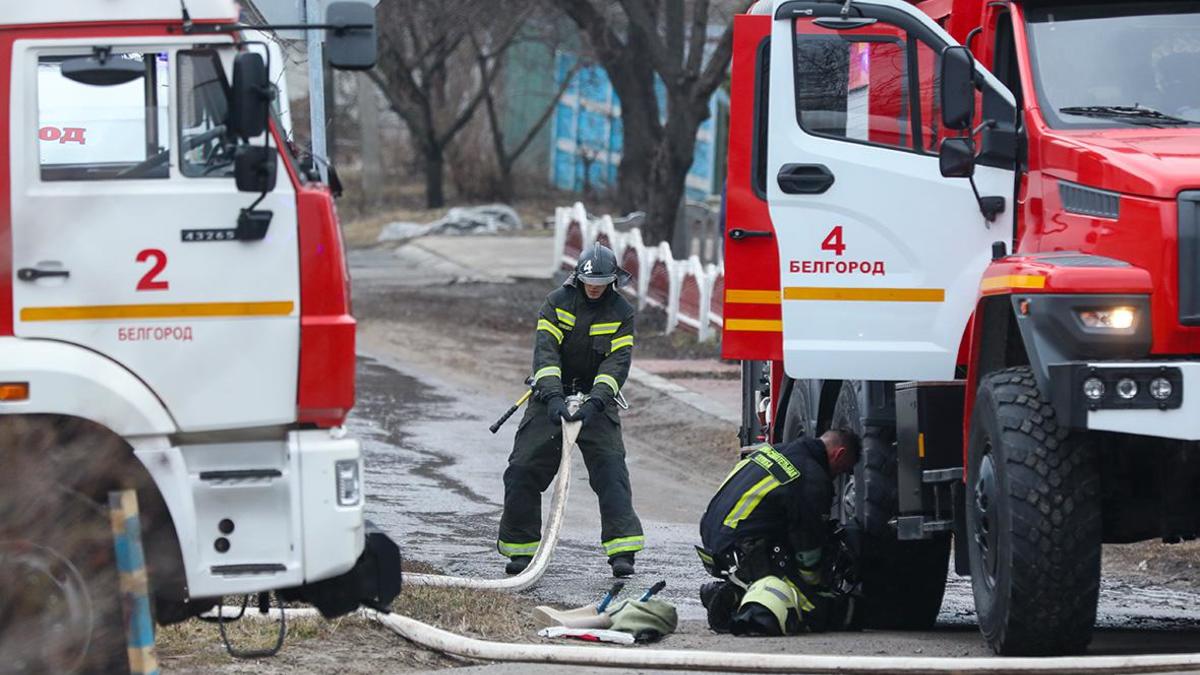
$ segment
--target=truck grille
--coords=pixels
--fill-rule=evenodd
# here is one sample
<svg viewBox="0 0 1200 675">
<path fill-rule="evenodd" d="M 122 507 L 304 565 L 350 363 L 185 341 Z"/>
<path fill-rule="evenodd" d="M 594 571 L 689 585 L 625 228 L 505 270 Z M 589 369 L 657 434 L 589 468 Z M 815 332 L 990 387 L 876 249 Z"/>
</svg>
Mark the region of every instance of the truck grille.
<svg viewBox="0 0 1200 675">
<path fill-rule="evenodd" d="M 1179 316 L 1181 324 L 1191 326 L 1200 325 L 1200 190 L 1180 193 L 1178 208 L 1178 230 L 1179 274 L 1178 278 Z"/>
</svg>

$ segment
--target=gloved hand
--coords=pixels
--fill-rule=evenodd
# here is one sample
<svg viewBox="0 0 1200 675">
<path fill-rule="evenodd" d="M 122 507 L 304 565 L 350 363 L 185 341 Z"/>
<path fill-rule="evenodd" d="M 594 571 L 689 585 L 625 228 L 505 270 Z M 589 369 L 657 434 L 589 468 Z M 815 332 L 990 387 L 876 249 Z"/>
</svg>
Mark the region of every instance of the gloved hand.
<svg viewBox="0 0 1200 675">
<path fill-rule="evenodd" d="M 604 402 L 600 398 L 593 397 L 587 399 L 567 421 L 580 421 L 586 426 L 590 420 L 603 411 L 605 406 Z"/>
<path fill-rule="evenodd" d="M 571 416 L 569 413 L 563 397 L 561 396 L 552 396 L 547 402 L 547 410 L 548 416 L 552 424 L 559 424 L 561 420 L 565 419 L 571 422 Z"/>
</svg>

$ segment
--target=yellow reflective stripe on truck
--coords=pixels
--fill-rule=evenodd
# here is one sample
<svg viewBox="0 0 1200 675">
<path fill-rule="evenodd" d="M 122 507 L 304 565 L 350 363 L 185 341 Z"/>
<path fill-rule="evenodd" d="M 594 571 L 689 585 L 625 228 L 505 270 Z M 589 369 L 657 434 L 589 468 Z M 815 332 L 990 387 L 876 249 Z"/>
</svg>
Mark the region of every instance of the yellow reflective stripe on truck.
<svg viewBox="0 0 1200 675">
<path fill-rule="evenodd" d="M 164 304 L 71 306 L 63 307 L 28 307 L 20 309 L 20 320 L 25 322 L 130 319 L 164 319 L 218 317 L 247 317 L 290 316 L 296 304 L 290 301 L 263 302 L 170 303 Z"/>
</svg>

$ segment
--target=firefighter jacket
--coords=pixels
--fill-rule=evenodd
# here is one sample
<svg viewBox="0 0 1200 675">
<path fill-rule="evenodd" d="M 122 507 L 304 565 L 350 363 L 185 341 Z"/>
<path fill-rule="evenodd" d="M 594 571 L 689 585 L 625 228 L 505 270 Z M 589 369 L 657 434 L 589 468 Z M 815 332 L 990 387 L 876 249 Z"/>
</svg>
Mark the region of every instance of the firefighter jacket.
<svg viewBox="0 0 1200 675">
<path fill-rule="evenodd" d="M 601 398 L 607 409 L 617 396 L 628 375 L 635 335 L 634 328 L 635 309 L 611 286 L 599 300 L 589 302 L 582 288 L 576 286 L 572 279 L 549 294 L 539 313 L 535 335 L 533 366 L 534 388 L 543 400 L 579 392 Z"/>
<path fill-rule="evenodd" d="M 807 583 L 820 583 L 819 566 L 828 535 L 828 516 L 833 496 L 832 480 L 824 443 L 817 439 L 802 438 L 775 448 L 766 444 L 739 462 L 726 478 L 710 502 L 700 524 L 700 534 L 705 551 L 701 557 L 710 556 L 718 561 L 726 559 L 736 546 L 743 552 L 762 548 L 761 543 L 786 547 L 794 556 L 801 577 Z"/>
</svg>

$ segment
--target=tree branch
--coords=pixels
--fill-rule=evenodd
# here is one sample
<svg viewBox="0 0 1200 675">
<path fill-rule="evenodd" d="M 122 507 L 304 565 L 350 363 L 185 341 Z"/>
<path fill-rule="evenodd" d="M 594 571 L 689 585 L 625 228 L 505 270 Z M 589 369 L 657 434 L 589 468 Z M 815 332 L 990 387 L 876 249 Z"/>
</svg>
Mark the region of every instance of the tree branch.
<svg viewBox="0 0 1200 675">
<path fill-rule="evenodd" d="M 628 52 L 627 45 L 619 38 L 606 17 L 588 0 L 558 0 L 557 4 L 576 24 L 587 35 L 589 43 L 595 52 L 598 59 L 605 63 L 606 67 L 627 67 Z"/>
<path fill-rule="evenodd" d="M 690 78 L 698 78 L 703 65 L 704 49 L 707 39 L 709 4 L 708 0 L 695 0 L 692 18 L 686 68 L 686 76 Z"/>
<path fill-rule="evenodd" d="M 732 54 L 733 25 L 731 22 L 719 39 L 707 64 L 696 85 L 696 94 L 707 100 L 725 78 Z"/>
<path fill-rule="evenodd" d="M 654 69 L 666 80 L 678 81 L 680 74 L 679 65 L 672 61 L 671 56 L 659 38 L 656 19 L 652 14 L 645 0 L 619 0 L 629 20 L 630 41 L 633 42 L 635 37 L 642 43 L 647 50 L 654 64 Z M 667 30 L 682 30 L 681 26 L 674 27 L 668 26 Z"/>
<path fill-rule="evenodd" d="M 684 0 L 666 0 L 663 30 L 667 47 L 667 54 L 671 64 L 677 69 L 682 69 L 684 61 L 684 32 L 685 28 L 684 19 Z"/>
<path fill-rule="evenodd" d="M 564 78 L 552 101 L 547 106 L 536 122 L 530 129 L 526 135 L 516 147 L 508 158 L 509 163 L 515 162 L 528 147 L 553 114 L 559 102 L 583 64 L 577 59 Z"/>
</svg>

